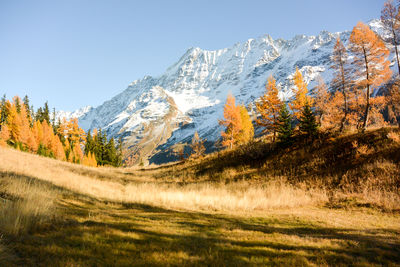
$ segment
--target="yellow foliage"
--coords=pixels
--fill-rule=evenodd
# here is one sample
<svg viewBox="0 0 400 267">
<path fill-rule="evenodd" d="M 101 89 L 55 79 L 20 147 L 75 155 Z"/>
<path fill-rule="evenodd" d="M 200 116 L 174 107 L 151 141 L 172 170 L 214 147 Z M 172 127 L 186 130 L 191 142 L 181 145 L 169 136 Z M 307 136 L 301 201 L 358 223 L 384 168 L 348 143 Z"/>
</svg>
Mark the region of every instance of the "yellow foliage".
<svg viewBox="0 0 400 267">
<path fill-rule="evenodd" d="M 1 126 L 0 137 L 0 146 L 5 146 L 7 145 L 7 141 L 8 141 L 10 137 L 10 133 L 8 129 L 8 126 L 7 125 L 3 125 Z"/>
<path fill-rule="evenodd" d="M 266 86 L 266 90 L 263 96 L 261 96 L 259 102 L 256 103 L 256 109 L 260 116 L 260 118 L 256 120 L 257 124 L 266 128 L 266 130 L 272 131 L 275 140 L 276 131 L 279 126 L 278 121 L 279 113 L 282 102 L 278 95 L 279 92 L 275 80 L 271 75 L 268 79 Z"/>
<path fill-rule="evenodd" d="M 82 164 L 90 167 L 97 167 L 97 162 L 93 153 L 91 152 L 89 152 L 89 154 L 84 156 L 82 162 Z"/>
<path fill-rule="evenodd" d="M 350 50 L 354 53 L 353 66 L 355 66 L 354 73 L 354 82 L 359 91 L 364 91 L 366 88 L 365 97 L 365 105 L 358 106 L 359 109 L 364 110 L 364 112 L 360 112 L 362 121 L 360 128 L 365 129 L 368 123 L 372 103 L 371 103 L 370 99 L 373 94 L 373 90 L 390 79 L 392 73 L 389 67 L 390 63 L 387 59 L 390 53 L 379 36 L 369 28 L 369 26 L 361 22 L 359 22 L 353 29 L 350 38 Z"/>
<path fill-rule="evenodd" d="M 308 91 L 307 84 L 304 82 L 303 77 L 301 73 L 297 67 L 296 66 L 296 71 L 293 80 L 295 87 L 293 90 L 294 97 L 293 101 L 289 103 L 289 106 L 293 112 L 293 115 L 298 119 L 300 118 L 301 112 L 303 108 L 306 104 L 307 103 L 311 106 L 313 103 L 311 98 L 307 95 Z"/>
<path fill-rule="evenodd" d="M 46 148 L 56 158 L 60 160 L 66 160 L 73 161 L 77 163 L 82 162 L 84 156 L 80 147 L 84 144 L 85 136 L 85 131 L 78 126 L 77 119 L 72 119 L 68 122 L 64 120 L 58 130 L 57 134 L 55 134 L 52 126 L 45 120 L 43 122 L 37 121 L 33 121 L 31 126 L 29 111 L 18 96 L 15 96 L 12 102 L 6 101 L 5 106 L 8 115 L 6 123 L 1 125 L 0 138 L 0 145 L 5 146 L 8 140 L 15 144 L 18 143 L 17 149 L 28 150 L 26 151 L 37 152 L 40 144 L 41 145 Z M 88 155 L 88 160 L 93 167 L 97 165 L 94 155 Z M 65 145 L 64 147 L 58 135 L 66 137 Z M 67 152 L 70 154 L 67 160 L 66 156 Z"/>
<path fill-rule="evenodd" d="M 237 143 L 240 144 L 244 144 L 252 140 L 254 136 L 254 128 L 251 119 L 245 106 L 240 104 L 239 108 L 240 112 L 241 124 L 241 129 L 237 138 Z"/>
<path fill-rule="evenodd" d="M 226 103 L 224 107 L 224 120 L 219 121 L 220 124 L 226 127 L 225 132 L 221 132 L 221 136 L 223 137 L 222 146 L 232 148 L 237 144 L 237 138 L 239 135 L 242 128 L 242 124 L 240 111 L 239 107 L 235 103 L 235 98 L 229 93 Z"/>
</svg>

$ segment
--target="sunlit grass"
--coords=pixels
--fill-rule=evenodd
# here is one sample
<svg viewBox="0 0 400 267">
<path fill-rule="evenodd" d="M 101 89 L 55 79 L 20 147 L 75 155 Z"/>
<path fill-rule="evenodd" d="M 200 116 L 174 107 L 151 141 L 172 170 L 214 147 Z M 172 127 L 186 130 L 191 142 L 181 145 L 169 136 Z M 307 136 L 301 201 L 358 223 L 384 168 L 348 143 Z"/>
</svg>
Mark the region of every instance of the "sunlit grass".
<svg viewBox="0 0 400 267">
<path fill-rule="evenodd" d="M 196 210 L 219 210 L 242 211 L 265 210 L 282 207 L 295 207 L 307 205 L 313 205 L 325 202 L 328 198 L 323 190 L 317 190 L 309 191 L 304 188 L 292 186 L 279 179 L 272 181 L 261 183 L 242 182 L 227 184 L 228 185 L 208 182 L 202 183 L 179 184 L 175 183 L 164 183 L 148 179 L 147 181 L 133 176 L 124 179 L 124 175 L 120 174 L 120 180 L 116 174 L 113 181 L 114 175 L 109 173 L 109 169 L 101 170 L 93 170 L 87 167 L 79 167 L 78 171 L 73 169 L 74 165 L 36 156 L 34 162 L 29 160 L 33 155 L 10 150 L 0 150 L 0 158 L 3 162 L 0 170 L 5 172 L 39 178 L 75 192 L 106 200 L 128 203 L 136 203 L 181 209 Z M 96 176 L 104 177 L 102 179 L 96 178 Z M 25 164 L 29 161 L 29 167 Z M 109 178 L 104 178 L 109 174 Z"/>
</svg>

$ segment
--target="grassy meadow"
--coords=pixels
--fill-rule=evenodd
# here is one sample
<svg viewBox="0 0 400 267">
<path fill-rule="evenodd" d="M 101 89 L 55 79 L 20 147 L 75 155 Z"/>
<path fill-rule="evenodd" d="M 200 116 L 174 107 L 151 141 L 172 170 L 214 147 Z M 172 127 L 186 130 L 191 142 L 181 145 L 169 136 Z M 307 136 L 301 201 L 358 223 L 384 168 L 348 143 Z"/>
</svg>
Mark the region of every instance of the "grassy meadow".
<svg viewBox="0 0 400 267">
<path fill-rule="evenodd" d="M 0 148 L 0 266 L 169 266 L 203 265 L 216 266 L 258 266 L 263 265 L 294 266 L 400 266 L 400 140 L 398 130 L 387 128 L 370 131 L 363 134 L 350 134 L 340 137 L 323 137 L 311 145 L 303 144 L 284 150 L 266 142 L 256 142 L 234 150 L 215 153 L 200 159 L 143 168 L 93 168 L 59 161 L 5 148 Z"/>
</svg>

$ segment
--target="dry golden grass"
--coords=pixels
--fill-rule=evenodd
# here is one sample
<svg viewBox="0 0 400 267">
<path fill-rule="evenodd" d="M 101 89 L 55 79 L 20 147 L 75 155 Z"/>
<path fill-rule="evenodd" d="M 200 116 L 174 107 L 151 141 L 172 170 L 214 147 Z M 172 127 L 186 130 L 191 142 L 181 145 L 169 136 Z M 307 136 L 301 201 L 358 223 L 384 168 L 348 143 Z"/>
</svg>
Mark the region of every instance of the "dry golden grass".
<svg viewBox="0 0 400 267">
<path fill-rule="evenodd" d="M 316 190 L 310 191 L 303 188 L 291 186 L 279 179 L 273 181 L 262 183 L 241 182 L 237 183 L 223 184 L 207 182 L 203 183 L 194 183 L 181 185 L 177 183 L 168 183 L 127 174 L 111 175 L 111 177 L 116 176 L 115 180 L 92 178 L 98 176 L 103 177 L 110 176 L 110 169 L 92 169 L 88 167 L 79 166 L 77 172 L 72 164 L 35 156 L 35 161 L 29 160 L 34 156 L 14 150 L 0 149 L 0 159 L 3 163 L 0 167 L 0 171 L 37 178 L 50 182 L 57 186 L 69 189 L 75 192 L 101 199 L 127 203 L 135 203 L 159 206 L 166 208 L 194 210 L 226 210 L 240 212 L 246 212 L 256 210 L 267 210 L 272 208 L 295 207 L 320 204 L 328 200 L 324 190 Z"/>
<path fill-rule="evenodd" d="M 36 185 L 35 181 L 33 180 L 22 181 L 13 175 L 8 175 L 7 177 L 3 177 L 0 181 L 2 187 L 1 191 L 11 197 L 13 199 L 0 199 L 2 203 L 0 206 L 0 231 L 6 234 L 17 235 L 23 232 L 31 231 L 45 222 L 50 222 L 55 216 L 55 211 L 53 206 L 54 200 L 57 196 L 57 194 L 54 190 L 50 192 L 45 187 Z"/>
</svg>

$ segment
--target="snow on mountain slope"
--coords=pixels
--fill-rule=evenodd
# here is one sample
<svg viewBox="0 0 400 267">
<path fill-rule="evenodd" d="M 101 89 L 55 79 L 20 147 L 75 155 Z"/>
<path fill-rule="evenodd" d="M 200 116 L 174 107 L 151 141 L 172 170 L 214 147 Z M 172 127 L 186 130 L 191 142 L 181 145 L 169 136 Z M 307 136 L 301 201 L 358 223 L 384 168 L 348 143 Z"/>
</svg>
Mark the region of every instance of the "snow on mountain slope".
<svg viewBox="0 0 400 267">
<path fill-rule="evenodd" d="M 94 108 L 91 106 L 86 106 L 84 107 L 79 109 L 74 111 L 75 112 L 63 111 L 61 110 L 56 112 L 56 121 L 60 119 L 61 120 L 65 119 L 68 120 L 72 118 L 78 118 L 78 119 L 83 116 L 90 111 L 90 110 Z"/>
<path fill-rule="evenodd" d="M 238 43 L 229 48 L 212 51 L 203 50 L 199 48 L 191 48 L 174 64 L 166 70 L 164 74 L 158 77 L 147 76 L 140 80 L 134 81 L 122 92 L 108 101 L 79 117 L 79 123 L 86 130 L 96 128 L 102 128 L 111 136 L 117 137 L 122 136 L 126 145 L 132 152 L 136 160 L 150 158 L 160 150 L 166 149 L 176 143 L 189 141 L 197 130 L 201 136 L 212 142 L 218 141 L 222 129 L 218 124 L 218 119 L 223 118 L 223 105 L 229 92 L 235 96 L 238 103 L 249 104 L 263 94 L 266 80 L 270 75 L 274 76 L 281 88 L 280 95 L 284 100 L 291 97 L 292 79 L 296 66 L 300 69 L 310 89 L 314 87 L 315 79 L 320 74 L 328 83 L 331 79 L 330 58 L 336 39 L 339 35 L 346 44 L 351 32 L 333 33 L 322 31 L 318 36 L 297 35 L 292 40 L 273 39 L 268 34 L 255 39 L 250 39 L 243 43 Z M 380 21 L 375 20 L 370 22 L 372 28 L 381 31 Z M 159 161 L 159 156 L 149 162 Z"/>
</svg>

